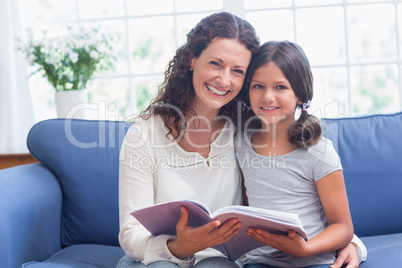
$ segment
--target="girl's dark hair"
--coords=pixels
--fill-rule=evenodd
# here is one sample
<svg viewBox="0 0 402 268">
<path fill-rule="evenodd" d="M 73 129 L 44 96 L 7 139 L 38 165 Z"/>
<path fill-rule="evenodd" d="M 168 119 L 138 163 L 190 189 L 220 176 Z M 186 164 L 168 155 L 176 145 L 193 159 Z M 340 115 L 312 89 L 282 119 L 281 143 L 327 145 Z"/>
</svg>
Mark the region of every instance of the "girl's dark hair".
<svg viewBox="0 0 402 268">
<path fill-rule="evenodd" d="M 139 115 L 144 116 L 152 114 L 159 115 L 163 118 L 165 125 L 169 131 L 167 135 L 172 134 L 172 129 L 169 125 L 169 122 L 173 124 L 177 134 L 175 138 L 179 137 L 185 125 L 183 116 L 191 114 L 196 115 L 192 107 L 195 94 L 192 81 L 193 72 L 190 70 L 192 57 L 198 58 L 211 42 L 216 38 L 231 39 L 236 40 L 242 44 L 253 54 L 257 52 L 260 44 L 254 28 L 246 21 L 230 13 L 223 12 L 210 15 L 201 20 L 187 35 L 187 42 L 177 50 L 175 55 L 168 65 L 165 74 L 164 82 L 160 85 L 157 97 L 153 99 L 147 109 Z M 236 119 L 236 109 L 234 109 L 236 102 L 241 97 L 237 96 L 236 98 L 224 106 L 220 110 L 219 115 L 226 116 L 232 119 Z"/>
<path fill-rule="evenodd" d="M 313 98 L 313 78 L 309 62 L 304 52 L 300 46 L 294 43 L 287 41 L 271 41 L 263 44 L 260 49 L 253 57 L 248 68 L 242 91 L 242 99 L 246 106 L 250 107 L 249 94 L 249 89 L 252 78 L 257 69 L 273 61 L 281 70 L 290 84 L 295 94 L 304 104 Z M 318 142 L 322 134 L 322 129 L 318 118 L 310 114 L 306 110 L 302 110 L 299 118 L 290 127 L 288 133 L 290 143 L 294 144 L 301 148 L 306 148 Z M 256 116 L 251 109 L 244 109 L 245 113 L 243 122 L 251 121 L 250 126 L 256 128 L 261 126 L 261 120 L 255 120 Z"/>
</svg>

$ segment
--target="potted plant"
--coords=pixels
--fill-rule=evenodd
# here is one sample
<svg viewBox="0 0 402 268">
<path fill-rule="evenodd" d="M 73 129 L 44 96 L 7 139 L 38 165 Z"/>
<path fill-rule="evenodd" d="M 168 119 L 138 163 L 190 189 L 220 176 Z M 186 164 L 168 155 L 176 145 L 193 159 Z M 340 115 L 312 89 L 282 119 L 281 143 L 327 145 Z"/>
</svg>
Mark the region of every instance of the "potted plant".
<svg viewBox="0 0 402 268">
<path fill-rule="evenodd" d="M 88 84 L 96 73 L 107 70 L 112 69 L 116 59 L 113 49 L 116 42 L 116 38 L 113 34 L 102 31 L 96 27 L 68 27 L 66 34 L 53 37 L 49 37 L 45 31 L 40 38 L 34 38 L 34 34 L 32 30 L 28 29 L 26 42 L 19 41 L 18 49 L 24 53 L 28 61 L 35 69 L 34 73 L 39 72 L 46 78 L 56 91 L 55 98 L 58 117 L 72 117 L 67 115 L 76 104 L 83 104 L 88 102 L 86 90 Z"/>
</svg>

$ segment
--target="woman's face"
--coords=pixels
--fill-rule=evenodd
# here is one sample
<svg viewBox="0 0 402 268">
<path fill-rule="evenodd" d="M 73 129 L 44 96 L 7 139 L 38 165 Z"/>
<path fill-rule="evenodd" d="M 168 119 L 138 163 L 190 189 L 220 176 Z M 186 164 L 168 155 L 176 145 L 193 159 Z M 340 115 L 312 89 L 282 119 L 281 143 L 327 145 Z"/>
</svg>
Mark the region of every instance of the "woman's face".
<svg viewBox="0 0 402 268">
<path fill-rule="evenodd" d="M 193 84 L 195 91 L 195 99 L 194 108 L 197 114 L 207 113 L 212 111 L 217 113 L 221 107 L 230 102 L 241 90 L 244 80 L 247 68 L 251 59 L 251 52 L 242 44 L 236 40 L 232 39 L 225 39 L 219 38 L 213 40 L 201 54 L 198 58 L 191 59 L 191 70 L 193 70 Z"/>
</svg>

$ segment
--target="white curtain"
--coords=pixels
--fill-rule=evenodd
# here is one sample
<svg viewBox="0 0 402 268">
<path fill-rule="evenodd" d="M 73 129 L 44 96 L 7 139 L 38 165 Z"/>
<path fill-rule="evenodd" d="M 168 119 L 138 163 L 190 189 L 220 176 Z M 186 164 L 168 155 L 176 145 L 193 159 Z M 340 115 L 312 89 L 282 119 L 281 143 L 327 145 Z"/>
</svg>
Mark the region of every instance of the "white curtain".
<svg viewBox="0 0 402 268">
<path fill-rule="evenodd" d="M 16 51 L 16 38 L 21 36 L 22 31 L 20 26 L 19 7 L 19 0 L 0 0 L 0 96 L 0 154 L 27 153 L 26 138 L 29 130 L 35 122 L 35 119 L 32 101 L 28 85 L 28 76 L 25 63 L 21 52 Z"/>
</svg>

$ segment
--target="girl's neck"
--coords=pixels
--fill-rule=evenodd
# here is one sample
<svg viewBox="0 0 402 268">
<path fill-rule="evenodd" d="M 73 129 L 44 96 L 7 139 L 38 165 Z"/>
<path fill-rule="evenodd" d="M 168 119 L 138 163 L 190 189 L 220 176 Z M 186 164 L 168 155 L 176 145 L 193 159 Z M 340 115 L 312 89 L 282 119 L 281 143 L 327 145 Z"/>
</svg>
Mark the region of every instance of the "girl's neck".
<svg viewBox="0 0 402 268">
<path fill-rule="evenodd" d="M 262 124 L 261 129 L 254 133 L 251 140 L 253 148 L 258 154 L 263 155 L 269 156 L 278 155 L 283 155 L 291 152 L 299 148 L 295 145 L 290 143 L 288 133 L 289 126 L 285 126 L 282 124 Z"/>
</svg>

